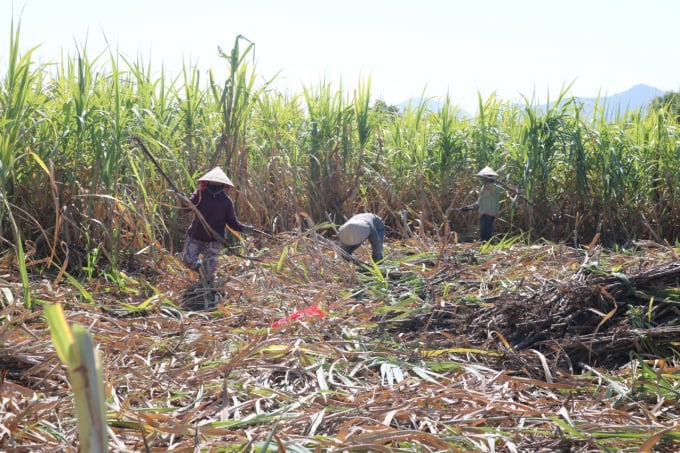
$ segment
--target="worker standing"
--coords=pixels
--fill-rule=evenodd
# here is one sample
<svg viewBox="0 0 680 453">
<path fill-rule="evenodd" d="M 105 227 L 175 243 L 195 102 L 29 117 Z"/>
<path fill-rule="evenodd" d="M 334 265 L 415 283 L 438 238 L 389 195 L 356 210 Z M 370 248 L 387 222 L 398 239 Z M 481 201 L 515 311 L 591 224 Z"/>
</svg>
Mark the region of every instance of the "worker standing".
<svg viewBox="0 0 680 453">
<path fill-rule="evenodd" d="M 491 167 L 486 166 L 475 175 L 482 179 L 482 186 L 478 200 L 474 203 L 460 209 L 464 211 L 471 210 L 475 208 L 479 208 L 480 239 L 485 242 L 491 239 L 493 235 L 493 224 L 500 211 L 500 189 L 495 180 L 498 175 Z"/>
</svg>

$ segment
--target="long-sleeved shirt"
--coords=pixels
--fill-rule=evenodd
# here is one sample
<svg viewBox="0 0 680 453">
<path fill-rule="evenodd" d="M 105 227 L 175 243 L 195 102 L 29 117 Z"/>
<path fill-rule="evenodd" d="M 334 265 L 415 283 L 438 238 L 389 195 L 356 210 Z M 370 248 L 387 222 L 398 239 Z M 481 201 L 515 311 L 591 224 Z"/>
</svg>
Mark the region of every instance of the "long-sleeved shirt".
<svg viewBox="0 0 680 453">
<path fill-rule="evenodd" d="M 217 233 L 225 237 L 227 224 L 233 230 L 240 232 L 244 231 L 245 225 L 241 224 L 236 216 L 234 205 L 232 199 L 223 191 L 213 195 L 209 190 L 201 190 L 199 189 L 190 196 L 189 200 L 195 205 L 206 221 Z M 195 215 L 193 220 L 187 231 L 187 235 L 195 239 L 206 242 L 218 240 L 206 229 Z"/>
<path fill-rule="evenodd" d="M 500 188 L 492 181 L 487 181 L 482 187 L 478 200 L 469 207 L 478 207 L 480 216 L 483 215 L 488 215 L 494 217 L 498 216 L 500 209 Z"/>
<path fill-rule="evenodd" d="M 368 238 L 372 251 L 372 257 L 374 261 L 380 261 L 383 257 L 383 245 L 385 230 L 385 225 L 381 218 L 375 214 L 371 213 L 361 213 L 353 216 L 345 223 L 340 228 L 338 232 L 342 248 L 351 255 L 356 248 Z"/>
</svg>

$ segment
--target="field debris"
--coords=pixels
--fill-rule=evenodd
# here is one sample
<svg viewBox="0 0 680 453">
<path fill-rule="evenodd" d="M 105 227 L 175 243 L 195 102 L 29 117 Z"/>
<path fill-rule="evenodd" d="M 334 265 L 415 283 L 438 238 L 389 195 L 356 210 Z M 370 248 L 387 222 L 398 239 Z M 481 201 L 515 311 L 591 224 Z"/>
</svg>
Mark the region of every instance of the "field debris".
<svg viewBox="0 0 680 453">
<path fill-rule="evenodd" d="M 680 307 L 679 302 L 680 262 L 648 263 L 634 261 L 624 269 L 609 273 L 589 265 L 578 266 L 572 274 L 559 279 L 530 275 L 536 285 L 528 285 L 525 276 L 514 286 L 482 299 L 475 305 L 466 305 L 467 313 L 460 313 L 460 307 L 437 307 L 426 313 L 418 313 L 395 322 L 393 329 L 406 333 L 424 331 L 430 334 L 442 331 L 455 336 L 454 343 L 473 347 L 488 346 L 488 341 L 493 334 L 498 337 L 499 352 L 507 353 L 509 361 L 503 366 L 512 368 L 512 358 L 518 351 L 534 349 L 549 357 L 556 367 L 563 367 L 571 372 L 580 371 L 584 364 L 612 369 L 629 362 L 633 351 L 643 357 L 672 356 L 680 334 Z M 532 369 L 541 369 L 535 365 L 527 366 L 526 359 L 536 363 L 536 355 L 529 354 L 518 365 Z M 474 291 L 480 282 L 459 282 Z"/>
<path fill-rule="evenodd" d="M 259 261 L 224 255 L 216 285 L 205 289 L 169 255 L 159 254 L 139 264 L 139 273 L 126 275 L 126 280 L 93 279 L 86 288 L 94 304 L 68 282 L 53 283 L 46 275 L 31 282 L 35 299 L 62 304 L 69 322 L 87 326 L 103 356 L 111 452 L 203 449 L 207 451 L 358 451 L 675 451 L 680 445 L 679 420 L 680 366 L 677 362 L 680 266 L 669 250 L 644 244 L 623 250 L 577 249 L 552 243 L 482 246 L 478 243 L 437 245 L 418 238 L 387 244 L 387 262 L 373 270 L 342 259 L 312 236 L 285 243 L 286 252 L 262 253 Z M 0 448 L 77 450 L 74 409 L 65 370 L 55 354 L 41 310 L 25 310 L 19 301 L 21 285 L 11 268 L 0 276 L 3 284 L 0 339 Z"/>
</svg>

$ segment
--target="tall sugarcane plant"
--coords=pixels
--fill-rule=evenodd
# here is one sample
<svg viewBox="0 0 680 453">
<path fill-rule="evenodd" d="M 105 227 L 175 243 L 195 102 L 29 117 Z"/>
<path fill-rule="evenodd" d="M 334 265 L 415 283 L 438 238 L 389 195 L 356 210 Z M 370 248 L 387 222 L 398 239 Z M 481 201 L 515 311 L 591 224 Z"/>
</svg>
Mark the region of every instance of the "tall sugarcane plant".
<svg viewBox="0 0 680 453">
<path fill-rule="evenodd" d="M 17 180 L 27 177 L 30 172 L 30 165 L 19 165 L 26 155 L 26 146 L 30 145 L 36 123 L 41 120 L 40 106 L 46 101 L 43 95 L 43 90 L 41 68 L 33 69 L 32 56 L 34 49 L 30 49 L 22 55 L 19 50 L 19 43 L 20 25 L 16 25 L 12 19 L 10 30 L 10 44 L 7 56 L 7 66 L 4 79 L 0 85 L 1 89 L 0 116 L 0 182 L 4 195 L 11 198 L 14 192 Z"/>
<path fill-rule="evenodd" d="M 78 324 L 69 325 L 61 305 L 50 305 L 45 306 L 44 311 L 50 330 L 53 345 L 59 358 L 67 368 L 69 380 L 75 403 L 80 447 L 80 451 L 95 453 L 108 451 L 108 435 L 106 419 L 105 394 L 101 359 L 91 334 L 86 328 Z"/>
<path fill-rule="evenodd" d="M 74 275 L 118 268 L 120 259 L 150 247 L 179 248 L 189 220 L 177 208 L 178 202 L 162 177 L 135 149 L 128 137 L 141 136 L 154 151 L 164 171 L 185 191 L 194 190 L 196 177 L 214 165 L 222 165 L 238 185 L 234 193 L 240 217 L 263 228 L 288 229 L 297 227 L 302 213 L 317 222 L 331 218 L 339 220 L 362 209 L 380 213 L 395 232 L 403 232 L 404 221 L 417 225 L 422 234 L 439 234 L 445 226 L 463 233 L 477 226 L 473 218 L 449 209 L 473 202 L 480 187 L 473 175 L 487 164 L 499 170 L 501 181 L 520 195 L 503 197 L 500 230 L 556 240 L 587 241 L 598 233 L 608 243 L 624 243 L 644 235 L 674 242 L 680 234 L 678 119 L 662 105 L 628 112 L 599 100 L 590 112 L 564 89 L 546 108 L 527 98 L 523 106 L 479 95 L 477 115 L 466 116 L 449 96 L 434 110 L 426 94 L 401 110 L 371 97 L 371 80 L 359 81 L 355 90 L 346 94 L 342 83 L 302 87 L 299 93 L 281 93 L 272 88 L 275 77 L 259 78 L 250 59 L 255 45 L 243 36 L 237 36 L 230 51 L 218 50 L 225 67 L 204 74 L 187 62 L 177 75 L 162 70 L 156 79 L 152 67 L 110 52 L 92 57 L 85 47 L 51 65 L 33 65 L 32 50 L 20 53 L 19 29 L 12 21 L 7 67 L 0 81 L 0 184 L 5 201 L 0 210 L 15 209 L 17 228 L 28 245 L 29 271 L 62 264 Z M 3 231 L 8 231 L 8 216 L 1 215 Z M 37 170 L 37 161 L 50 171 Z"/>
</svg>

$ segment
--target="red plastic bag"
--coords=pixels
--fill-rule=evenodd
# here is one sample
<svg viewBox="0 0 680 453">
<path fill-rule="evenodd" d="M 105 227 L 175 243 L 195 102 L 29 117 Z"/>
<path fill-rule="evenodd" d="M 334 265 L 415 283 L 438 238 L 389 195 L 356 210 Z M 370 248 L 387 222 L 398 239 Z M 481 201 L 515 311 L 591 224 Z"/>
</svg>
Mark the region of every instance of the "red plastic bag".
<svg viewBox="0 0 680 453">
<path fill-rule="evenodd" d="M 319 309 L 317 305 L 313 305 L 304 309 L 297 311 L 289 316 L 278 320 L 272 323 L 272 327 L 280 327 L 291 321 L 302 318 L 309 317 L 316 315 L 322 318 L 324 317 L 323 312 Z"/>
</svg>

